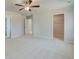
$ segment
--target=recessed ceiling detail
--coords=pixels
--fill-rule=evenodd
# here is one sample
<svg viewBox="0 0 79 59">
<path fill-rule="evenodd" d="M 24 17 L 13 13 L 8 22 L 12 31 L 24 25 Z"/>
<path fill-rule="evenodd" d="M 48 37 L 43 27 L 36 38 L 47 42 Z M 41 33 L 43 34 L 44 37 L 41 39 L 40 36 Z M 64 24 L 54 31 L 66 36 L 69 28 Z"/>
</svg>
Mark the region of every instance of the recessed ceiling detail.
<svg viewBox="0 0 79 59">
<path fill-rule="evenodd" d="M 35 9 L 37 8 L 31 8 L 32 10 L 32 12 L 30 12 L 30 13 L 34 12 L 39 11 L 44 11 L 54 9 L 63 8 L 69 6 L 74 3 L 74 0 L 31 0 L 33 1 L 31 5 L 36 5 L 37 4 L 41 6 L 42 7 Z M 22 8 L 14 5 L 17 4 L 22 4 L 26 1 L 29 1 L 27 0 L 5 0 L 5 9 L 11 11 L 17 12 L 25 14 L 29 13 L 28 11 L 24 10 L 22 11 L 18 11 L 18 9 Z M 28 7 L 27 9 L 29 9 Z"/>
</svg>

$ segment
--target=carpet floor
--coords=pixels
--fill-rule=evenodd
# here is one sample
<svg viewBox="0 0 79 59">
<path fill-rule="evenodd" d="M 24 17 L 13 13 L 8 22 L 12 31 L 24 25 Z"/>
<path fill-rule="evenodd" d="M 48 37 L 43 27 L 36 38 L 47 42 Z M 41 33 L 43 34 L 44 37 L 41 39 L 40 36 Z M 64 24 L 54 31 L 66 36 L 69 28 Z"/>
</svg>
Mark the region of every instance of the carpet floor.
<svg viewBox="0 0 79 59">
<path fill-rule="evenodd" d="M 5 58 L 8 59 L 74 59 L 74 46 L 71 44 L 67 44 L 62 41 L 58 40 L 53 39 L 55 40 L 42 39 L 42 38 L 31 37 L 27 36 L 29 37 L 25 36 L 24 37 L 12 39 L 6 39 L 5 42 Z"/>
</svg>

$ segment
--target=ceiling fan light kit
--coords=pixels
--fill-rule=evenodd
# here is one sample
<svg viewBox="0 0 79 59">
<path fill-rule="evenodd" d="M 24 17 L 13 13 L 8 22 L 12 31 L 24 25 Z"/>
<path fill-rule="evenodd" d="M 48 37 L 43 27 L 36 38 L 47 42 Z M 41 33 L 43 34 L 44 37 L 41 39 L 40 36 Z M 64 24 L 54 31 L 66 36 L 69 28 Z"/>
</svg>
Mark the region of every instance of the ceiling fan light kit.
<svg viewBox="0 0 79 59">
<path fill-rule="evenodd" d="M 25 7 L 25 10 L 29 11 L 30 8 L 29 7 Z"/>
<path fill-rule="evenodd" d="M 19 6 L 24 7 L 18 10 L 20 11 L 24 9 L 28 11 L 31 11 L 31 8 L 37 8 L 41 6 L 39 5 L 31 5 L 32 1 L 33 0 L 30 0 L 26 1 L 26 3 L 22 5 L 20 4 L 16 4 L 14 5 Z"/>
</svg>

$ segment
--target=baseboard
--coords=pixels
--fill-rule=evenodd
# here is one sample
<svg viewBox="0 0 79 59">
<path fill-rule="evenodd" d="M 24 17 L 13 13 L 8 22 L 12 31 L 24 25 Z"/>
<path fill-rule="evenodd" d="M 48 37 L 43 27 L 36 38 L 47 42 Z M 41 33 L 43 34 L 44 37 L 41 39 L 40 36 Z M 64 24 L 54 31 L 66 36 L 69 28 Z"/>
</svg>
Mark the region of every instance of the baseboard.
<svg viewBox="0 0 79 59">
<path fill-rule="evenodd" d="M 32 35 L 35 37 L 44 39 L 51 40 L 53 39 L 48 37 L 42 36 Z"/>
<path fill-rule="evenodd" d="M 74 41 L 64 41 L 65 43 L 72 44 L 74 45 Z"/>
</svg>

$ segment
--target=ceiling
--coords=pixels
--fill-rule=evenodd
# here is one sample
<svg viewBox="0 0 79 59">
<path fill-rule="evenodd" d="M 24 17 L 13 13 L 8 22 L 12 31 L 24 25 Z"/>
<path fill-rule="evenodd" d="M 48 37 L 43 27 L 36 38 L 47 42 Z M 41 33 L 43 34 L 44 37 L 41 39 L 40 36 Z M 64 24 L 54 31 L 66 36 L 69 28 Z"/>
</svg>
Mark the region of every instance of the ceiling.
<svg viewBox="0 0 79 59">
<path fill-rule="evenodd" d="M 26 0 L 5 0 L 5 10 L 12 11 L 20 13 L 24 15 L 32 14 L 32 12 L 36 12 L 49 10 L 54 9 L 63 8 L 68 6 L 74 3 L 74 1 L 72 0 L 31 0 L 33 1 L 32 5 L 37 4 L 41 5 L 40 6 L 40 8 L 32 8 L 32 11 L 30 12 L 24 11 L 26 10 L 18 11 L 18 9 L 22 8 L 14 5 L 14 4 L 19 3 L 17 4 L 21 4 L 25 1 L 28 1 Z"/>
</svg>

